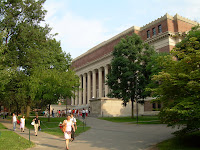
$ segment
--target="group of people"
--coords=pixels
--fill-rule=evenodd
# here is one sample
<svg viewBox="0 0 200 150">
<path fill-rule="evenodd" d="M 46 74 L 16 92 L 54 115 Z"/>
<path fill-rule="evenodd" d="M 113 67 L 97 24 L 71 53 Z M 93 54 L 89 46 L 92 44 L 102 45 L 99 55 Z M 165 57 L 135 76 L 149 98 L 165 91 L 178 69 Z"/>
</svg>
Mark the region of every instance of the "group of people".
<svg viewBox="0 0 200 150">
<path fill-rule="evenodd" d="M 69 140 L 73 141 L 75 138 L 75 132 L 77 128 L 76 121 L 77 123 L 76 118 L 75 118 L 73 113 L 72 113 L 68 116 L 67 116 L 66 120 L 63 121 L 62 126 L 62 130 L 64 133 L 64 137 L 66 140 L 66 149 L 69 149 Z M 36 115 L 36 116 L 32 121 L 34 122 L 32 122 L 34 126 L 35 132 L 35 136 L 39 135 L 38 134 L 38 129 L 40 126 L 40 121 L 38 117 L 38 115 Z M 20 128 L 21 132 L 24 132 L 25 124 L 25 116 L 21 117 L 23 118 L 20 118 Z M 17 117 L 14 112 L 13 115 L 12 119 L 13 125 L 13 129 L 15 132 L 16 128 L 17 122 L 18 121 Z M 84 113 L 84 108 L 83 110 L 83 115 Z"/>
<path fill-rule="evenodd" d="M 25 124 L 25 118 L 24 114 L 21 119 L 20 117 L 20 120 L 18 120 L 14 112 L 13 115 L 12 119 L 13 127 L 14 132 L 16 130 L 16 126 L 18 122 L 20 124 L 20 128 L 21 132 L 24 132 Z"/>
<path fill-rule="evenodd" d="M 65 110 L 57 110 L 57 111 L 56 113 L 54 109 L 51 110 L 52 117 L 55 117 L 56 114 L 56 117 L 65 117 L 67 115 L 73 114 L 73 116 L 77 117 L 81 116 L 85 119 L 86 116 L 88 116 L 90 111 L 88 109 L 84 109 L 84 107 L 82 110 L 78 109 L 71 109 L 73 110 L 69 109 L 67 111 Z"/>
<path fill-rule="evenodd" d="M 16 125 L 19 124 L 20 124 L 20 128 L 21 132 L 24 132 L 25 126 L 25 118 L 24 114 L 21 119 L 20 117 L 20 120 L 18 120 L 16 115 L 15 114 L 14 112 L 13 115 L 12 120 L 13 126 L 13 130 L 16 131 Z M 34 124 L 35 134 L 37 137 L 38 127 L 40 127 L 40 120 L 38 119 L 38 115 L 36 115 L 36 116 L 33 120 Z"/>
</svg>

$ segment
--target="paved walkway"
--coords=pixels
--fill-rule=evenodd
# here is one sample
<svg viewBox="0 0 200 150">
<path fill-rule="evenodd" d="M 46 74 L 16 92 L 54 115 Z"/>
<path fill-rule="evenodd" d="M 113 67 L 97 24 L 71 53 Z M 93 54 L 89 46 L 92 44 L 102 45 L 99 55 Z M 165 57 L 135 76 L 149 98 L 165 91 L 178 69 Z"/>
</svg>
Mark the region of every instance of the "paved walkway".
<svg viewBox="0 0 200 150">
<path fill-rule="evenodd" d="M 150 147 L 155 144 L 171 137 L 172 137 L 171 133 L 175 130 L 166 127 L 166 125 L 161 125 L 157 124 L 153 125 L 138 125 L 126 123 L 115 123 L 107 121 L 96 119 L 97 118 L 88 117 L 86 120 L 86 124 L 92 128 L 88 131 L 83 133 L 74 139 L 76 140 L 72 142 L 71 141 L 69 146 L 70 150 L 121 150 L 119 149 L 128 150 L 144 150 Z M 36 142 L 36 147 L 29 149 L 30 150 L 42 149 L 54 150 L 58 149 L 63 150 L 65 149 L 65 142 L 62 138 L 51 135 L 41 132 L 39 132 L 37 138 L 34 134 L 33 130 L 31 130 L 31 141 Z M 16 132 L 22 136 L 28 139 L 28 130 L 21 133 L 18 128 Z M 10 129 L 12 129 L 12 124 L 4 120 L 4 123 L 2 123 L 2 119 L 0 119 L 0 122 Z"/>
</svg>

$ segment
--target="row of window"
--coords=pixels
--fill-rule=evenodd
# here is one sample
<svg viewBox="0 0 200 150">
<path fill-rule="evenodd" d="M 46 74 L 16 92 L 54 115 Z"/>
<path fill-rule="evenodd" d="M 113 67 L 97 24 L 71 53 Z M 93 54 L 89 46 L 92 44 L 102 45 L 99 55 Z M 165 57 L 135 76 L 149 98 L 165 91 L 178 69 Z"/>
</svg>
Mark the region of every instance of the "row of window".
<svg viewBox="0 0 200 150">
<path fill-rule="evenodd" d="M 161 33 L 162 31 L 162 26 L 160 25 L 158 25 L 158 33 Z M 153 28 L 152 29 L 153 36 L 156 35 L 156 28 L 155 27 Z M 147 38 L 150 38 L 150 30 L 148 30 L 147 33 Z"/>
</svg>

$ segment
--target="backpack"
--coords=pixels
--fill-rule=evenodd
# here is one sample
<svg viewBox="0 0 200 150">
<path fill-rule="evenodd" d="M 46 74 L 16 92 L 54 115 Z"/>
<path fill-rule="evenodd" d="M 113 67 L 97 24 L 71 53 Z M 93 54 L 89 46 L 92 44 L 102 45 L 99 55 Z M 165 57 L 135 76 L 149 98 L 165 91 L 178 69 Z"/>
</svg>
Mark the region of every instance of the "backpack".
<svg viewBox="0 0 200 150">
<path fill-rule="evenodd" d="M 66 123 L 62 128 L 62 129 L 63 134 L 66 130 Z"/>
</svg>

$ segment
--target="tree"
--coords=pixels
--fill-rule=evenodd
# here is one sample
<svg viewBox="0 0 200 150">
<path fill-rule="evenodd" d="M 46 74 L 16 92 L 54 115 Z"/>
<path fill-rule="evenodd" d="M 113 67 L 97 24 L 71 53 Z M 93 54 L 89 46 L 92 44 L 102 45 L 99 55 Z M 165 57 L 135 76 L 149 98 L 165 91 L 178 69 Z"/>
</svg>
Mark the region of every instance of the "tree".
<svg viewBox="0 0 200 150">
<path fill-rule="evenodd" d="M 197 130 L 200 126 L 200 27 L 198 26 L 192 29 L 181 42 L 177 44 L 175 48 L 171 52 L 171 56 L 166 57 L 165 61 L 162 61 L 163 67 L 162 71 L 157 75 L 153 76 L 153 80 L 159 83 L 158 87 L 152 90 L 158 101 L 162 102 L 164 106 L 160 113 L 161 120 L 169 126 L 175 127 L 176 126 L 184 128 L 176 133 L 179 134 L 185 134 L 185 133 Z"/>
<path fill-rule="evenodd" d="M 35 99 L 39 100 L 41 104 L 45 106 L 49 106 L 48 111 L 49 109 L 49 115 L 50 113 L 50 106 L 51 104 L 55 104 L 58 100 L 60 96 L 65 97 L 70 97 L 70 98 L 75 96 L 74 94 L 74 90 L 76 90 L 79 85 L 78 75 L 77 77 L 75 74 L 75 72 L 70 69 L 67 71 L 63 71 L 57 70 L 53 68 L 49 69 L 44 69 L 40 68 L 40 72 L 36 71 L 38 73 L 37 76 L 38 85 L 37 92 Z M 50 115 L 49 116 L 49 122 L 50 120 Z"/>
<path fill-rule="evenodd" d="M 5 38 L 5 46 L 7 47 L 3 54 L 5 58 L 4 65 L 5 65 L 12 70 L 14 70 L 16 76 L 13 76 L 12 84 L 16 86 L 12 87 L 8 86 L 7 91 L 14 98 L 11 104 L 12 105 L 14 100 L 16 105 L 20 104 L 21 105 L 25 103 L 27 111 L 26 112 L 26 117 L 29 117 L 29 114 L 31 105 L 42 100 L 48 101 L 48 105 L 55 101 L 57 97 L 50 93 L 50 88 L 54 94 L 59 95 L 59 92 L 64 91 L 64 96 L 68 91 L 68 96 L 71 96 L 69 91 L 65 85 L 66 85 L 64 81 L 60 82 L 59 78 L 65 80 L 58 75 L 62 75 L 65 77 L 70 74 L 72 75 L 71 78 L 75 78 L 75 73 L 71 71 L 70 67 L 72 59 L 70 55 L 63 52 L 60 46 L 60 42 L 57 42 L 54 38 L 55 35 L 50 35 L 51 28 L 47 25 L 44 27 L 40 26 L 41 21 L 43 21 L 46 13 L 42 6 L 45 0 L 0 0 L 0 13 L 1 17 L 0 22 L 0 27 L 1 31 L 6 33 Z M 48 85 L 49 90 L 42 88 L 40 84 Z M 39 89 L 42 89 L 43 95 L 39 95 Z M 55 86 L 55 87 L 60 89 L 56 91 L 51 88 Z M 20 77 L 24 77 L 20 80 L 18 78 Z M 39 76 L 43 77 L 40 80 Z M 46 79 L 53 79 L 52 81 Z M 69 81 L 66 79 L 69 82 L 75 82 L 73 81 Z M 61 90 L 60 87 L 64 88 Z M 49 74 L 48 76 L 47 71 Z"/>
<path fill-rule="evenodd" d="M 3 42 L 4 35 L 2 31 L 0 34 L 0 41 L 1 39 L 0 44 L 0 73 L 1 71 L 0 76 L 0 95 L 2 95 L 6 84 L 7 84 L 9 80 L 8 76 L 9 77 L 11 72 L 8 67 L 7 68 L 5 64 L 4 66 L 5 57 L 4 52 L 6 51 L 6 47 L 4 43 L 3 45 L 4 40 Z"/>
<path fill-rule="evenodd" d="M 131 35 L 133 36 L 127 36 L 126 38 L 122 38 L 120 42 L 115 46 L 113 53 L 113 58 L 111 62 L 111 71 L 108 75 L 107 78 L 108 78 L 107 82 L 108 86 L 113 90 L 108 94 L 109 97 L 113 97 L 124 100 L 123 101 L 123 103 L 126 107 L 127 101 L 128 103 L 130 99 L 131 100 L 132 106 L 132 119 L 134 116 L 134 101 L 138 102 L 138 99 L 143 99 L 147 96 L 145 92 L 145 87 L 149 82 L 150 81 L 149 76 L 151 74 L 147 68 L 146 68 L 150 60 L 150 56 L 154 53 L 155 53 L 154 49 L 147 44 L 143 42 L 139 36 L 135 34 Z"/>
<path fill-rule="evenodd" d="M 7 67 L 11 68 L 11 70 L 18 71 L 20 68 L 25 73 L 27 78 L 30 76 L 31 68 L 33 68 L 36 61 L 41 62 L 41 57 L 36 57 L 40 55 L 40 49 L 42 45 L 46 38 L 46 36 L 49 30 L 47 27 L 43 28 L 38 25 L 44 18 L 46 11 L 42 9 L 42 5 L 46 0 L 37 0 L 39 1 L 34 0 L 30 1 L 31 0 L 0 0 L 0 8 L 1 6 L 0 13 L 1 17 L 0 22 L 0 26 L 1 32 L 5 32 L 7 34 L 4 36 L 5 40 L 5 44 L 7 48 L 3 55 L 4 55 L 5 59 L 4 63 L 5 63 Z M 27 108 L 30 109 L 30 96 L 27 96 Z"/>
</svg>

